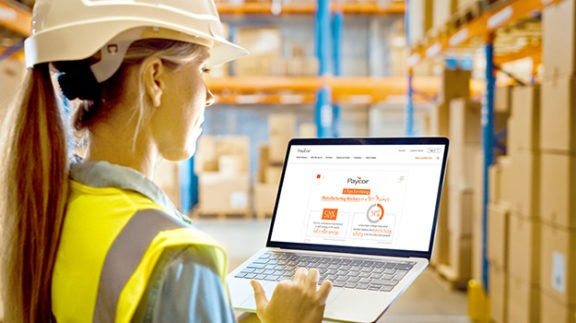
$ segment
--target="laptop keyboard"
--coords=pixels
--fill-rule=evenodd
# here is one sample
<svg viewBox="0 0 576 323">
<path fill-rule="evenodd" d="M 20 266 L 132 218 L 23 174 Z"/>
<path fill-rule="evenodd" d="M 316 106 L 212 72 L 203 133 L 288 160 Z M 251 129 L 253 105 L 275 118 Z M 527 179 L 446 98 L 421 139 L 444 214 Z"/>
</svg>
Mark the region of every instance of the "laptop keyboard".
<svg viewBox="0 0 576 323">
<path fill-rule="evenodd" d="M 305 255 L 290 253 L 273 252 L 267 251 L 240 272 L 234 277 L 239 278 L 273 281 L 291 280 L 297 267 L 316 268 L 320 271 L 320 281 L 329 280 L 337 287 L 366 290 L 390 292 L 417 262 L 410 261 L 380 261 L 372 259 L 350 258 L 327 256 Z"/>
</svg>

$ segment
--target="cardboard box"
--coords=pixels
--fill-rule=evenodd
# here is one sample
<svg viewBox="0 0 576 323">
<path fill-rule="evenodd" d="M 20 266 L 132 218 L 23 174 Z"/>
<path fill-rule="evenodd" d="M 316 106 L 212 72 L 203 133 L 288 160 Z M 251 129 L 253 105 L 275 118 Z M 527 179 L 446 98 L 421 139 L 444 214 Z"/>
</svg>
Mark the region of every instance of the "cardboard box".
<svg viewBox="0 0 576 323">
<path fill-rule="evenodd" d="M 495 322 L 502 323 L 506 322 L 507 312 L 506 314 L 507 308 L 508 296 L 507 283 L 508 275 L 504 269 L 491 264 L 489 267 L 489 287 L 490 309 L 490 314 L 491 322 Z"/>
<path fill-rule="evenodd" d="M 543 291 L 562 304 L 572 305 L 576 305 L 576 230 L 569 230 L 551 226 L 547 224 L 542 224 L 542 231 L 541 268 L 541 287 Z"/>
<path fill-rule="evenodd" d="M 178 208 L 180 207 L 181 203 L 181 194 L 180 171 L 179 163 L 165 160 L 161 160 L 156 166 L 155 170 L 154 179 L 154 183 L 163 191 L 164 191 L 173 204 Z"/>
<path fill-rule="evenodd" d="M 506 270 L 508 267 L 509 224 L 510 210 L 508 206 L 500 204 L 489 204 L 488 209 L 488 218 L 487 255 L 491 266 L 493 265 L 499 268 Z"/>
<path fill-rule="evenodd" d="M 296 129 L 296 117 L 294 114 L 284 113 L 282 114 L 273 114 L 269 115 L 268 120 L 269 136 L 279 135 L 294 136 Z"/>
<path fill-rule="evenodd" d="M 246 167 L 246 163 L 243 161 L 241 156 L 237 155 L 221 155 L 218 159 L 218 166 L 219 172 L 234 175 L 241 174 L 247 171 L 245 167 Z"/>
<path fill-rule="evenodd" d="M 238 167 L 241 172 L 245 173 L 249 171 L 249 140 L 248 136 L 210 136 L 206 135 L 199 138 L 197 151 L 194 158 L 194 170 L 197 175 L 204 172 L 215 172 L 219 171 L 220 161 L 220 156 L 238 156 L 237 163 L 239 163 L 233 167 Z M 222 166 L 227 167 L 226 160 Z"/>
<path fill-rule="evenodd" d="M 576 59 L 576 21 L 574 18 L 576 15 L 576 5 L 574 0 L 566 0 L 554 5 L 548 6 L 543 10 L 542 17 L 542 55 L 544 70 L 544 76 L 545 80 L 558 77 L 567 77 L 571 76 L 575 73 Z M 557 36 L 561 33 L 562 37 Z"/>
<path fill-rule="evenodd" d="M 514 104 L 512 99 L 512 95 L 513 87 L 509 86 L 498 86 L 495 88 L 494 107 L 495 112 L 505 113 L 509 114 L 512 106 Z"/>
<path fill-rule="evenodd" d="M 212 213 L 219 214 L 239 213 L 248 214 L 250 207 L 249 200 L 250 186 L 248 174 L 235 175 L 231 175 L 215 172 L 211 173 L 205 172 L 198 175 L 199 183 L 199 212 L 208 214 Z"/>
<path fill-rule="evenodd" d="M 540 298 L 541 303 L 540 310 L 540 321 L 543 323 L 547 322 L 562 323 L 576 323 L 576 305 L 566 305 L 559 302 L 552 297 L 542 291 Z"/>
<path fill-rule="evenodd" d="M 259 150 L 258 172 L 256 181 L 262 183 L 266 182 L 266 170 L 270 164 L 269 159 L 269 146 L 265 144 L 266 145 L 260 145 Z"/>
<path fill-rule="evenodd" d="M 430 122 L 430 136 L 450 137 L 450 110 L 448 105 L 442 103 L 437 105 L 433 106 L 429 113 Z"/>
<path fill-rule="evenodd" d="M 263 183 L 254 183 L 254 193 L 253 200 L 254 198 L 253 208 L 258 218 L 262 218 L 273 214 L 278 189 L 278 185 Z"/>
<path fill-rule="evenodd" d="M 512 274 L 509 274 L 507 278 L 507 289 L 508 293 L 507 310 L 507 322 L 516 322 L 539 323 L 540 315 L 540 291 L 537 285 L 528 282 L 516 277 Z"/>
<path fill-rule="evenodd" d="M 453 14 L 457 11 L 458 1 L 456 0 L 434 0 L 433 3 L 433 29 L 443 29 L 449 21 Z"/>
<path fill-rule="evenodd" d="M 284 162 L 289 141 L 294 137 L 296 129 L 296 116 L 293 114 L 273 114 L 268 117 L 269 137 L 270 142 L 269 151 L 269 160 L 271 164 L 281 164 Z"/>
<path fill-rule="evenodd" d="M 571 152 L 576 154 L 576 116 L 576 86 L 575 79 L 571 77 L 564 77 L 542 82 L 541 107 L 543 113 L 541 113 L 540 136 L 540 143 L 542 151 L 551 151 L 565 153 Z"/>
<path fill-rule="evenodd" d="M 472 234 L 473 210 L 472 206 L 473 204 L 473 192 L 470 190 L 456 190 L 450 189 L 449 192 L 450 195 L 449 200 L 448 213 L 449 219 L 448 224 L 448 228 L 453 234 L 457 234 L 469 236 Z"/>
<path fill-rule="evenodd" d="M 449 239 L 449 265 L 451 272 L 449 278 L 453 281 L 465 282 L 471 277 L 471 268 L 472 240 L 470 236 L 461 235 L 461 233 L 449 231 L 450 238 Z"/>
<path fill-rule="evenodd" d="M 498 162 L 500 173 L 500 186 L 499 191 L 501 195 L 500 201 L 506 203 L 510 203 L 512 199 L 513 192 L 516 188 L 514 181 L 513 175 L 513 169 L 512 158 L 505 156 L 498 158 Z"/>
<path fill-rule="evenodd" d="M 303 123 L 299 125 L 298 136 L 301 138 L 317 138 L 317 128 L 315 124 L 313 123 Z"/>
<path fill-rule="evenodd" d="M 534 86 L 528 86 L 514 87 L 512 90 L 512 114 L 508 123 L 508 145 L 509 151 L 538 151 L 540 147 L 540 86 L 536 85 Z"/>
<path fill-rule="evenodd" d="M 280 29 L 272 27 L 261 27 L 256 27 L 238 28 L 236 35 L 236 43 L 250 51 L 251 55 L 241 58 L 234 62 L 235 72 L 236 76 L 264 76 L 269 75 L 273 64 L 280 57 L 282 49 L 282 39 Z"/>
<path fill-rule="evenodd" d="M 289 141 L 294 137 L 290 135 L 286 135 L 276 134 L 270 136 L 269 139 L 270 143 L 269 148 L 269 160 L 270 164 L 279 165 L 283 164 L 286 156 Z"/>
<path fill-rule="evenodd" d="M 498 161 L 490 166 L 488 171 L 489 183 L 489 202 L 496 204 L 500 202 L 501 196 L 501 186 L 502 186 L 501 182 L 502 178 L 500 169 L 501 167 Z"/>
<path fill-rule="evenodd" d="M 274 185 L 278 187 L 281 180 L 283 166 L 275 166 L 269 165 L 266 170 L 266 174 L 265 183 Z"/>
<path fill-rule="evenodd" d="M 440 92 L 439 90 L 438 97 L 439 102 L 445 102 L 447 103 L 454 99 L 460 98 L 464 98 L 466 99 L 470 97 L 470 87 L 471 71 L 467 70 L 457 69 L 444 69 L 442 76 Z"/>
<path fill-rule="evenodd" d="M 540 278 L 540 263 L 541 223 L 534 219 L 524 218 L 513 212 L 509 218 L 508 245 L 508 270 L 510 274 L 524 281 L 531 283 L 538 283 Z"/>
<path fill-rule="evenodd" d="M 576 228 L 576 156 L 571 156 L 567 155 L 543 153 L 541 156 L 541 171 L 540 202 L 541 217 L 543 222 L 550 223 L 560 227 L 569 228 Z"/>
<path fill-rule="evenodd" d="M 450 153 L 450 157 L 447 165 L 450 176 L 446 179 L 450 189 L 458 189 L 463 190 L 467 189 L 471 190 L 474 186 L 474 180 L 476 176 L 475 172 L 478 170 L 471 166 L 475 161 L 477 155 L 482 152 L 482 146 L 475 144 L 461 144 L 457 142 L 451 142 Z"/>
<path fill-rule="evenodd" d="M 443 185 L 437 224 L 435 241 L 431 263 L 436 264 L 448 264 L 450 260 L 449 261 L 450 251 L 450 234 L 448 226 L 449 217 L 448 216 L 448 210 L 449 198 L 448 189 L 447 185 Z"/>
<path fill-rule="evenodd" d="M 432 0 L 414 0 L 409 2 L 409 7 L 408 9 L 411 15 L 411 19 L 409 21 L 409 31 L 410 33 L 409 38 L 411 44 L 417 43 L 423 39 L 427 31 L 432 27 L 433 16 Z"/>
<path fill-rule="evenodd" d="M 475 157 L 474 164 L 470 166 L 475 169 L 474 174 L 472 192 L 473 190 L 472 215 L 472 278 L 478 281 L 482 281 L 484 269 L 483 268 L 483 251 L 484 247 L 483 238 L 483 210 L 484 206 L 483 197 L 484 186 L 483 165 L 483 153 L 479 150 Z"/>
<path fill-rule="evenodd" d="M 470 101 L 466 98 L 458 98 L 450 101 L 450 137 L 451 143 L 459 143 L 480 145 L 482 141 L 481 112 L 481 106 L 479 103 Z"/>
<path fill-rule="evenodd" d="M 511 173 L 511 179 L 513 184 L 513 188 L 510 193 L 510 203 L 513 211 L 524 217 L 533 218 L 539 218 L 540 210 L 540 172 L 541 168 L 540 163 L 540 154 L 531 152 L 525 152 L 517 151 L 511 157 L 512 162 Z"/>
</svg>

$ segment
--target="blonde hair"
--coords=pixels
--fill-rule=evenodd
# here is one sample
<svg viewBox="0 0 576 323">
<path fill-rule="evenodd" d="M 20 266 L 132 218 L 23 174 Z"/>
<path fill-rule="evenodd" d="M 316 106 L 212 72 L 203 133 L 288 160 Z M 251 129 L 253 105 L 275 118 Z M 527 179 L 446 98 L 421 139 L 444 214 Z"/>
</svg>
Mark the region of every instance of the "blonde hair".
<svg viewBox="0 0 576 323">
<path fill-rule="evenodd" d="M 68 196 L 68 131 L 51 80 L 49 64 L 45 63 L 35 66 L 27 72 L 21 91 L 3 125 L 2 141 L 6 146 L 1 153 L 0 160 L 3 166 L 0 170 L 0 214 L 2 218 L 2 280 L 6 322 L 46 322 L 51 320 L 51 280 L 64 221 Z M 130 48 L 122 66 L 111 79 L 96 85 L 94 100 L 83 100 L 83 111 L 75 114 L 74 129 L 81 130 L 100 121 L 113 111 L 114 103 L 121 94 L 126 65 L 137 63 L 150 56 L 158 56 L 175 67 L 193 59 L 200 45 L 159 39 L 136 41 Z M 62 73 L 66 73 L 67 62 L 53 63 Z M 89 64 L 92 59 L 77 62 Z M 80 77 L 77 82 L 85 81 Z M 88 119 L 86 112 L 91 112 Z"/>
</svg>

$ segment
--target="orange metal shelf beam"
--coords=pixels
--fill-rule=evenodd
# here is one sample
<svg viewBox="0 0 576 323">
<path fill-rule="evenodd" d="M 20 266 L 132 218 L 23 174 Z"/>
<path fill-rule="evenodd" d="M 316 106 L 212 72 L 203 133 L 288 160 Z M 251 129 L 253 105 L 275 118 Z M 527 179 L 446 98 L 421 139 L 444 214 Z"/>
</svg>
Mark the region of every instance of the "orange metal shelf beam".
<svg viewBox="0 0 576 323">
<path fill-rule="evenodd" d="M 539 65 L 542 61 L 542 49 L 541 45 L 528 45 L 523 48 L 519 51 L 501 54 L 495 55 L 494 59 L 497 65 L 501 65 L 506 63 L 529 57 L 533 59 L 533 62 L 535 66 Z"/>
<path fill-rule="evenodd" d="M 377 78 L 363 77 L 348 77 L 330 78 L 308 77 L 229 77 L 207 79 L 207 85 L 217 97 L 219 103 L 232 104 L 280 104 L 311 103 L 315 102 L 316 93 L 323 84 L 331 87 L 334 102 L 343 103 L 363 103 L 367 104 L 380 102 L 391 96 L 405 95 L 407 91 L 407 80 L 402 77 L 381 77 Z M 429 96 L 435 96 L 440 86 L 440 79 L 436 77 L 419 77 L 414 79 L 414 87 L 417 92 Z M 470 87 L 473 94 L 480 94 L 484 89 L 484 83 L 479 80 L 472 80 Z"/>
<path fill-rule="evenodd" d="M 26 36 L 30 35 L 31 31 L 31 21 L 32 15 L 30 11 L 26 9 L 22 6 L 9 1 L 4 0 L 0 0 L 0 26 L 2 26 Z"/>
<path fill-rule="evenodd" d="M 380 5 L 377 3 L 334 3 L 332 6 L 332 11 L 341 11 L 350 14 L 403 14 L 405 11 L 405 3 L 392 3 L 385 5 Z M 219 14 L 272 14 L 272 3 L 248 3 L 240 4 L 218 3 L 217 6 Z M 281 14 L 312 14 L 316 12 L 316 3 L 312 1 L 308 3 L 287 3 L 281 5 Z"/>
<path fill-rule="evenodd" d="M 247 3 L 239 4 L 221 3 L 217 3 L 217 9 L 220 14 L 272 14 L 272 3 Z M 316 12 L 316 4 L 311 2 L 312 3 L 294 3 L 284 4 L 281 6 L 282 10 L 282 14 L 310 14 Z"/>
<path fill-rule="evenodd" d="M 428 39 L 428 45 L 412 49 L 411 54 L 408 59 L 408 65 L 413 66 L 417 64 L 421 61 L 435 56 L 451 48 L 457 48 L 462 46 L 472 39 L 479 37 L 486 37 L 500 27 L 513 24 L 529 17 L 535 12 L 541 11 L 544 7 L 558 3 L 563 0 L 513 0 L 510 4 L 500 9 L 484 13 L 478 18 L 472 21 L 466 25 L 452 32 L 447 33 L 433 39 Z"/>
<path fill-rule="evenodd" d="M 395 2 L 381 5 L 376 2 L 371 2 L 369 3 L 332 3 L 332 11 L 341 11 L 348 14 L 405 14 L 405 2 Z"/>
</svg>

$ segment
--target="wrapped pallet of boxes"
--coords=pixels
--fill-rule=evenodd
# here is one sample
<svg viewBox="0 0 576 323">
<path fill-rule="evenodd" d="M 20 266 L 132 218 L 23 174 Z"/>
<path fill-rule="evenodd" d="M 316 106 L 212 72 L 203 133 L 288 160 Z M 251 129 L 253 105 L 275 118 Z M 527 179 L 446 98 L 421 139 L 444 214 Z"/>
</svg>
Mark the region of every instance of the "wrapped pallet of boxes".
<svg viewBox="0 0 576 323">
<path fill-rule="evenodd" d="M 475 177 L 473 164 L 481 150 L 480 105 L 465 98 L 450 100 L 449 113 L 449 135 L 451 142 L 451 159 L 448 164 L 448 175 L 447 179 L 448 193 L 448 229 L 450 238 L 449 247 L 450 258 L 447 265 L 438 267 L 447 278 L 458 286 L 465 286 L 471 275 L 472 264 L 473 238 L 472 234 L 474 210 L 474 195 L 473 184 Z"/>
<path fill-rule="evenodd" d="M 199 185 L 199 198 L 198 215 L 215 215 L 222 217 L 232 214 L 237 214 L 249 217 L 251 213 L 250 202 L 249 159 L 249 140 L 247 136 L 202 136 L 198 143 L 198 148 L 195 159 L 195 171 L 198 177 Z"/>
</svg>

